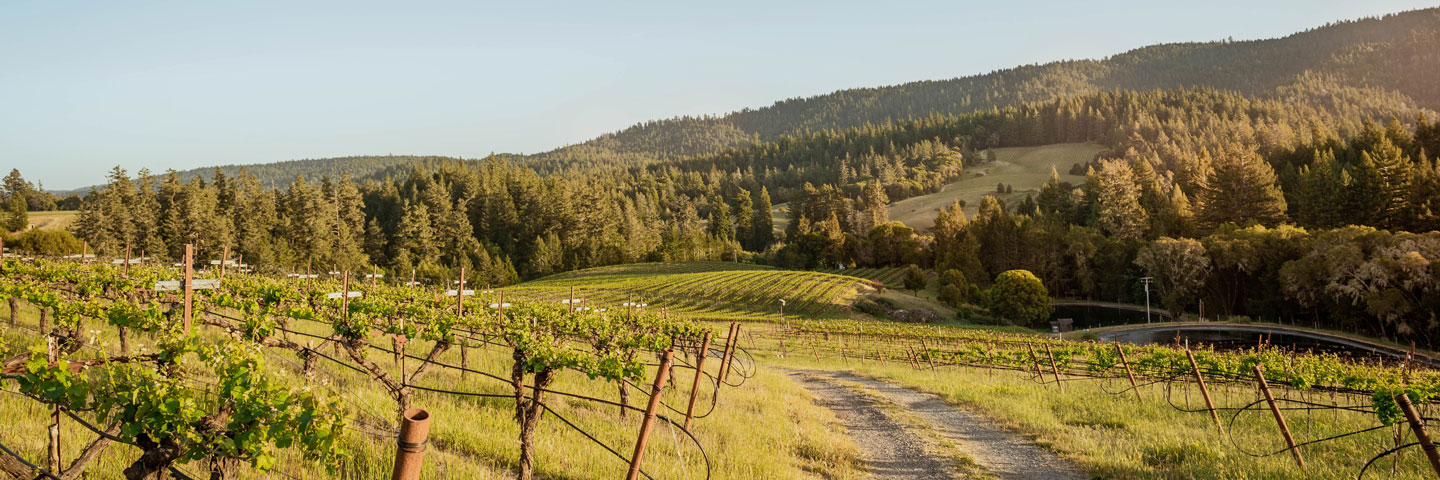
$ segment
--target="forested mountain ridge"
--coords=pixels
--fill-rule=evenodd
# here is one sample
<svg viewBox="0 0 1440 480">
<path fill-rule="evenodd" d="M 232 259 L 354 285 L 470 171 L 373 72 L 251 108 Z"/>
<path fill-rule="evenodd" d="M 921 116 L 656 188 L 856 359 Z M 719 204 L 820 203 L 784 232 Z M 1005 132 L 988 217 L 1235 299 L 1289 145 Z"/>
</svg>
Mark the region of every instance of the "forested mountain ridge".
<svg viewBox="0 0 1440 480">
<path fill-rule="evenodd" d="M 759 109 L 745 109 L 719 117 L 672 119 L 646 123 L 590 141 L 531 156 L 532 165 L 543 170 L 607 163 L 633 164 L 645 158 L 662 159 L 719 151 L 747 137 L 771 140 L 812 131 L 852 128 L 938 114 L 952 115 L 1105 91 L 1121 90 L 1144 91 L 1182 87 L 1212 87 L 1251 96 L 1263 95 L 1304 75 L 1323 75 L 1339 86 L 1392 90 L 1409 97 L 1425 108 L 1440 108 L 1440 83 L 1432 80 L 1440 70 L 1440 9 L 1434 8 L 1331 24 L 1275 39 L 1164 44 L 1145 47 L 1097 60 L 1069 60 L 1011 68 L 980 75 L 869 88 L 849 89 L 812 97 L 787 99 Z"/>
</svg>

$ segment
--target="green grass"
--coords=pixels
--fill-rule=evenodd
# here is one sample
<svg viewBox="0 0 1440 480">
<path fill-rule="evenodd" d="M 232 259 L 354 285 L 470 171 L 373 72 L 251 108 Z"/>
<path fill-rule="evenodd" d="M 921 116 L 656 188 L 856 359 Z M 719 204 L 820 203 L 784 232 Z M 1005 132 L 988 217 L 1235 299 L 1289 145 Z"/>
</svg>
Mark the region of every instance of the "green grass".
<svg viewBox="0 0 1440 480">
<path fill-rule="evenodd" d="M 842 318 L 848 315 L 850 302 L 863 291 L 870 289 L 862 279 L 850 276 L 805 271 L 783 270 L 765 266 L 723 262 L 663 262 L 600 267 L 559 274 L 504 288 L 505 298 L 535 301 L 559 301 L 568 297 L 573 286 L 577 298 L 585 299 L 585 305 L 595 308 L 626 308 L 620 305 L 628 301 L 647 303 L 650 309 L 665 308 L 670 313 L 708 320 L 778 321 L 779 300 L 786 299 L 785 313 L 815 318 Z"/>
<path fill-rule="evenodd" d="M 741 387 L 723 389 L 715 414 L 696 420 L 693 429 L 713 462 L 713 478 L 860 479 L 858 453 L 839 429 L 833 413 L 815 405 L 809 393 L 777 371 L 762 369 Z M 413 405 L 430 410 L 433 420 L 422 478 L 465 479 L 510 479 L 517 454 L 518 425 L 512 420 L 512 401 L 417 392 Z M 394 403 L 376 381 L 322 359 L 311 389 L 341 402 L 351 411 L 353 428 L 348 431 L 342 447 L 352 458 L 334 476 L 283 450 L 276 472 L 263 475 L 244 467 L 239 478 L 387 478 L 394 453 Z M 623 477 L 627 464 L 575 432 L 553 415 L 543 417 L 537 435 L 537 475 L 541 478 L 578 479 Z M 546 404 L 627 456 L 633 450 L 640 414 L 620 418 L 616 408 L 548 395 Z M 0 418 L 8 419 L 0 441 L 32 461 L 44 460 L 47 409 L 39 403 L 12 393 L 0 393 Z M 672 428 L 659 425 L 652 434 L 644 469 L 657 478 L 704 478 L 704 464 L 699 451 Z M 510 393 L 506 383 L 442 369 L 422 380 L 420 385 L 449 390 L 503 394 Z M 88 470 L 89 478 L 113 478 L 141 453 L 134 446 L 113 446 Z M 592 381 L 576 373 L 563 373 L 551 389 L 615 400 L 618 395 L 614 384 Z M 510 370 L 510 354 L 495 348 L 469 351 L 470 367 L 503 375 Z M 42 341 L 31 329 L 7 326 L 0 320 L 0 339 L 8 357 Z M 94 436 L 73 421 L 65 420 L 62 431 L 65 457 L 71 460 Z M 299 360 L 292 354 L 267 349 L 270 368 L 286 370 L 296 383 L 303 381 Z M 663 396 L 667 403 L 682 409 L 694 375 L 678 368 L 675 387 Z M 104 327 L 96 345 L 114 353 L 119 346 L 114 328 Z M 294 321 L 291 328 L 319 334 L 328 333 L 328 324 Z M 21 325 L 35 327 L 39 318 L 34 307 L 22 306 Z M 388 354 L 372 350 L 370 358 L 392 372 L 396 369 Z M 132 348 L 154 343 L 154 338 L 132 334 Z M 411 355 L 423 355 L 431 346 L 419 341 L 409 347 Z M 194 476 L 205 473 L 202 463 L 180 466 Z M 459 364 L 458 348 L 443 355 L 441 362 Z M 707 405 L 711 395 L 703 389 L 699 404 Z M 8 308 L 0 304 L 1 319 L 9 320 Z M 14 392 L 15 384 L 0 382 L 6 392 Z M 388 347 L 388 341 L 373 337 L 371 343 Z M 712 360 L 706 369 L 714 373 L 718 363 Z M 632 405 L 644 398 L 634 391 Z M 94 319 L 85 328 L 97 328 Z"/>
<path fill-rule="evenodd" d="M 1055 168 L 1063 181 L 1078 185 L 1085 181 L 1085 176 L 1069 175 L 1068 171 L 1073 164 L 1087 162 L 1106 147 L 1088 143 L 1069 143 L 1030 147 L 994 148 L 995 162 L 967 167 L 961 179 L 946 185 L 939 192 L 901 200 L 889 205 L 890 218 L 901 222 L 920 231 L 927 231 L 933 226 L 934 218 L 940 209 L 960 199 L 966 202 L 964 209 L 968 218 L 973 218 L 983 197 L 989 195 L 997 196 L 1012 206 L 1029 194 L 1034 195 L 1048 179 L 1051 166 Z M 777 231 L 783 232 L 790 220 L 787 203 L 773 205 L 772 215 Z M 1013 192 L 1008 194 L 996 194 L 997 183 L 1013 185 Z"/>
<path fill-rule="evenodd" d="M 61 230 L 67 228 L 78 216 L 78 211 L 45 211 L 43 212 L 28 212 L 29 223 L 38 229 L 57 230 Z"/>
<path fill-rule="evenodd" d="M 964 210 L 968 218 L 974 218 L 981 200 L 984 196 L 995 195 L 1012 206 L 1029 194 L 1034 195 L 1048 179 L 1051 165 L 1057 170 L 1063 180 L 1077 185 L 1084 182 L 1085 177 L 1066 174 L 1073 163 L 1086 163 L 1105 147 L 1086 143 L 1075 143 L 1030 147 L 994 148 L 995 162 L 987 164 L 968 167 L 962 179 L 944 186 L 940 192 L 901 200 L 890 205 L 890 217 L 920 231 L 927 231 L 932 227 L 938 211 L 958 200 L 966 201 Z M 1008 194 L 996 194 L 997 183 L 1013 184 L 1013 192 Z"/>
</svg>

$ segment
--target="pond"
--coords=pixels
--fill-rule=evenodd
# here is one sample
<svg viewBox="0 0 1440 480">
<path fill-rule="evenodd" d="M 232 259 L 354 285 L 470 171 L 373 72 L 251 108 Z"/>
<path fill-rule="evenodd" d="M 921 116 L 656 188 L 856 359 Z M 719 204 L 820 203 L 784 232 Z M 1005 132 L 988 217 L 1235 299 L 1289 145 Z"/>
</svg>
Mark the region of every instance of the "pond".
<svg viewBox="0 0 1440 480">
<path fill-rule="evenodd" d="M 1273 327 L 1226 324 L 1202 325 L 1141 327 L 1130 330 L 1102 333 L 1097 336 L 1103 341 L 1114 341 L 1138 344 L 1175 344 L 1177 340 L 1183 345 L 1187 340 L 1192 345 L 1204 345 L 1220 350 L 1239 350 L 1254 347 L 1262 343 L 1301 352 L 1330 353 L 1352 360 L 1382 361 L 1387 364 L 1404 359 L 1404 352 L 1394 348 L 1322 333 L 1280 329 Z"/>
<path fill-rule="evenodd" d="M 1102 327 L 1137 324 L 1146 324 L 1146 313 L 1142 310 L 1125 309 L 1102 305 L 1056 305 L 1052 314 L 1050 320 L 1069 318 L 1073 320 L 1073 329 L 1079 330 Z M 1157 322 L 1170 320 L 1158 310 L 1152 310 L 1151 319 Z"/>
</svg>

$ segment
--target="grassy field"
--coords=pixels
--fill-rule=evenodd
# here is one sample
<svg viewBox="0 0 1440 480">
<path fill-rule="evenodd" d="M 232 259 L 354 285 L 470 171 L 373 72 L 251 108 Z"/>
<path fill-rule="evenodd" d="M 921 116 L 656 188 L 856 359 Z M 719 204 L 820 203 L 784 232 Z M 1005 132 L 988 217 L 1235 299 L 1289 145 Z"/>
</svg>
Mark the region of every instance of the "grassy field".
<svg viewBox="0 0 1440 480">
<path fill-rule="evenodd" d="M 28 212 L 29 223 L 36 229 L 49 230 L 61 230 L 66 228 L 75 221 L 78 215 L 78 211 L 50 211 L 46 212 Z"/>
<path fill-rule="evenodd" d="M 851 301 L 858 295 L 871 290 L 866 281 L 857 277 L 816 272 L 784 270 L 766 266 L 724 262 L 665 262 L 608 266 L 558 274 L 509 287 L 504 290 L 507 299 L 559 301 L 568 297 L 571 287 L 591 308 L 624 308 L 621 304 L 628 301 L 643 302 L 650 308 L 667 308 L 669 312 L 707 320 L 745 320 L 778 321 L 779 300 L 786 299 L 785 313 L 817 318 L 843 318 L 848 314 Z"/>
<path fill-rule="evenodd" d="M 993 163 L 967 167 L 962 179 L 945 185 L 940 192 L 901 200 L 890 204 L 890 218 L 904 223 L 920 231 L 928 231 L 933 224 L 936 213 L 942 208 L 958 200 L 966 201 L 965 213 L 972 219 L 983 196 L 996 195 L 997 183 L 1013 185 L 1013 193 L 997 195 L 1011 205 L 1020 201 L 1028 194 L 1035 194 L 1048 179 L 1051 165 L 1057 170 L 1062 180 L 1078 185 L 1086 180 L 1083 176 L 1067 175 L 1071 165 L 1091 161 L 1105 147 L 1087 143 L 1072 143 L 1029 147 L 994 148 L 995 159 Z M 789 222 L 788 204 L 782 203 L 773 205 L 772 214 L 777 232 L 783 232 Z"/>
<path fill-rule="evenodd" d="M 1141 386 L 1139 401 L 1121 379 L 1104 380 L 1072 379 L 1060 391 L 1054 384 L 1040 385 L 1029 372 L 993 371 L 966 367 L 912 368 L 899 353 L 888 362 L 843 360 L 821 350 L 817 359 L 810 350 L 790 344 L 789 358 L 781 358 L 771 335 L 755 333 L 765 350 L 757 356 L 765 363 L 796 368 L 849 371 L 942 396 L 948 402 L 985 415 L 1070 460 L 1097 478 L 1225 478 L 1229 479 L 1282 478 L 1354 479 L 1365 462 L 1394 445 L 1395 428 L 1386 428 L 1302 447 L 1308 467 L 1302 470 L 1288 453 L 1274 420 L 1262 402 L 1229 424 L 1232 413 L 1222 414 L 1229 433 L 1222 435 L 1205 411 L 1198 389 L 1192 384 L 1174 383 L 1167 398 L 1165 384 Z M 1299 443 L 1379 425 L 1374 413 L 1297 409 L 1284 412 Z M 1239 407 L 1262 398 L 1252 385 L 1212 385 L 1211 394 L 1218 408 Z M 1274 385 L 1276 396 L 1319 403 L 1368 406 L 1369 398 L 1289 390 Z M 1397 459 L 1394 478 L 1434 478 L 1421 452 L 1412 447 Z M 1371 468 L 1364 478 L 1389 477 L 1393 461 L 1389 457 Z M 1178 408 L 1199 409 L 1185 413 Z"/>
<path fill-rule="evenodd" d="M 832 427 L 836 419 L 830 411 L 815 405 L 810 394 L 777 371 L 763 368 L 741 386 L 723 390 L 714 414 L 696 420 L 692 429 L 710 457 L 713 478 L 860 479 L 858 453 L 847 437 Z M 422 479 L 513 479 L 518 430 L 510 400 L 417 392 L 413 405 L 429 410 L 433 419 Z M 382 388 L 364 375 L 321 358 L 311 386 L 324 397 L 341 401 L 351 412 L 353 425 L 342 442 L 350 458 L 334 476 L 285 451 L 273 473 L 263 475 L 244 467 L 238 478 L 361 479 L 388 478 L 395 451 L 394 402 Z M 537 477 L 555 479 L 623 478 L 627 464 L 551 415 L 544 416 L 537 437 Z M 1 383 L 6 394 L 0 395 L 0 417 L 8 420 L 0 442 L 32 461 L 43 461 L 46 452 L 45 431 L 49 411 L 37 402 L 13 393 L 14 385 Z M 554 410 L 620 452 L 631 452 L 641 416 L 635 413 L 621 419 L 615 408 L 551 395 L 545 401 Z M 656 478 L 706 478 L 702 454 L 678 432 L 662 424 L 652 433 L 644 469 Z M 457 391 L 500 394 L 510 393 L 506 382 L 440 368 L 420 382 L 422 386 Z M 0 338 L 11 356 L 42 340 L 34 331 L 38 321 L 35 308 L 23 305 L 20 326 L 0 325 Z M 138 447 L 112 446 L 87 472 L 89 478 L 118 478 L 120 470 L 140 455 Z M 616 386 L 566 372 L 550 389 L 615 400 Z M 469 351 L 470 368 L 506 376 L 510 370 L 510 352 L 491 349 Z M 68 463 L 95 435 L 68 419 L 62 422 L 63 450 Z M 285 371 L 298 382 L 303 378 L 300 361 L 293 355 L 267 350 L 267 364 Z M 665 403 L 682 409 L 694 375 L 677 374 L 674 387 L 664 395 Z M 114 329 L 104 328 L 96 347 L 114 351 L 118 342 Z M 331 327 L 313 322 L 293 322 L 291 328 L 317 334 L 327 333 Z M 369 358 L 393 372 L 395 367 L 389 355 L 373 351 Z M 204 478 L 205 466 L 200 462 L 179 467 L 194 478 Z M 407 349 L 413 355 L 423 355 L 431 345 L 418 341 Z M 132 334 L 132 348 L 138 349 L 155 339 Z M 439 361 L 459 364 L 458 349 L 451 349 Z M 712 397 L 703 387 L 699 405 L 707 407 Z M 0 302 L 0 318 L 9 319 L 9 309 Z M 375 337 L 372 344 L 389 346 L 388 340 Z M 711 361 L 706 369 L 713 374 L 719 362 Z M 644 399 L 635 391 L 632 405 Z"/>
<path fill-rule="evenodd" d="M 995 162 L 967 168 L 963 179 L 946 185 L 940 192 L 901 200 L 890 205 L 890 217 L 920 231 L 927 231 L 933 225 L 936 212 L 958 200 L 966 201 L 965 212 L 969 218 L 973 218 L 983 197 L 996 194 L 997 183 L 1013 184 L 1013 192 L 998 196 L 1012 206 L 1023 199 L 1026 194 L 1034 195 L 1047 180 L 1052 166 L 1060 173 L 1061 179 L 1077 185 L 1085 180 L 1083 176 L 1067 175 L 1072 164 L 1088 162 L 1104 148 L 1095 144 L 1078 143 L 1050 145 L 1035 147 L 994 148 Z"/>
</svg>

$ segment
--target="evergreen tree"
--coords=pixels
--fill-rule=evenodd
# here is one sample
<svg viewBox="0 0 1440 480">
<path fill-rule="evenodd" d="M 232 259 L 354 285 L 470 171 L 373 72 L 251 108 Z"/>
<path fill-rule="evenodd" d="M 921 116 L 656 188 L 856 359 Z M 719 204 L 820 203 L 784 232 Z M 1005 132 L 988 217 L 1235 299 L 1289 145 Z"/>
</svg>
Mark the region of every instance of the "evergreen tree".
<svg viewBox="0 0 1440 480">
<path fill-rule="evenodd" d="M 970 229 L 960 202 L 956 201 L 944 208 L 938 213 L 932 230 L 933 238 L 932 249 L 934 253 L 934 264 L 937 269 L 942 271 L 950 269 L 958 270 L 968 278 L 986 278 L 985 270 L 979 258 L 980 246 L 979 241 Z"/>
<path fill-rule="evenodd" d="M 772 209 L 771 198 L 766 188 L 762 186 L 755 201 L 754 218 L 752 225 L 752 235 L 747 249 L 753 251 L 764 251 L 774 242 L 774 224 L 772 216 Z"/>
<path fill-rule="evenodd" d="M 29 223 L 28 219 L 27 204 L 25 199 L 22 195 L 11 194 L 6 202 L 5 215 L 5 228 L 12 231 L 21 231 L 26 229 Z"/>
<path fill-rule="evenodd" d="M 529 275 L 533 277 L 541 277 L 557 272 L 562 266 L 564 252 L 560 240 L 556 234 L 552 232 L 545 237 L 536 237 L 535 246 L 528 264 Z"/>
<path fill-rule="evenodd" d="M 868 181 L 862 186 L 862 194 L 858 202 L 860 214 L 856 227 L 861 231 L 867 232 L 875 227 L 889 222 L 888 204 L 889 199 L 884 189 L 878 181 Z"/>
<path fill-rule="evenodd" d="M 1402 148 L 1393 144 L 1387 137 L 1369 151 L 1362 152 L 1362 158 L 1358 170 L 1365 173 L 1365 179 L 1360 182 L 1369 186 L 1368 191 L 1356 193 L 1370 199 L 1372 209 L 1368 212 L 1373 215 L 1373 225 L 1389 229 L 1403 228 L 1408 222 L 1404 215 L 1408 208 L 1407 202 L 1410 193 L 1411 160 L 1404 155 Z"/>
<path fill-rule="evenodd" d="M 733 239 L 735 234 L 735 229 L 733 224 L 730 219 L 728 204 L 719 196 L 712 198 L 708 220 L 708 231 L 709 235 L 723 242 L 729 241 Z"/>
<path fill-rule="evenodd" d="M 734 217 L 735 223 L 735 229 L 734 238 L 740 242 L 744 248 L 749 249 L 754 237 L 754 229 L 755 217 L 754 204 L 750 192 L 744 189 L 740 189 L 734 199 L 736 206 Z"/>
<path fill-rule="evenodd" d="M 1146 233 L 1149 222 L 1149 216 L 1140 204 L 1140 189 L 1135 180 L 1134 170 L 1121 159 L 1101 161 L 1101 168 L 1091 177 L 1095 196 L 1096 222 L 1105 232 L 1123 240 L 1137 240 L 1143 238 Z"/>
<path fill-rule="evenodd" d="M 1229 145 L 1213 161 L 1210 171 L 1198 189 L 1199 211 L 1197 217 L 1200 222 L 1211 227 L 1226 223 L 1273 225 L 1285 220 L 1286 202 L 1278 185 L 1275 173 L 1271 166 L 1254 151 L 1235 145 Z"/>
<path fill-rule="evenodd" d="M 1049 178 L 1041 188 L 1036 199 L 1038 207 L 1042 213 L 1057 215 L 1063 219 L 1073 218 L 1074 201 L 1071 190 L 1061 180 L 1055 168 L 1052 164 Z"/>
</svg>

